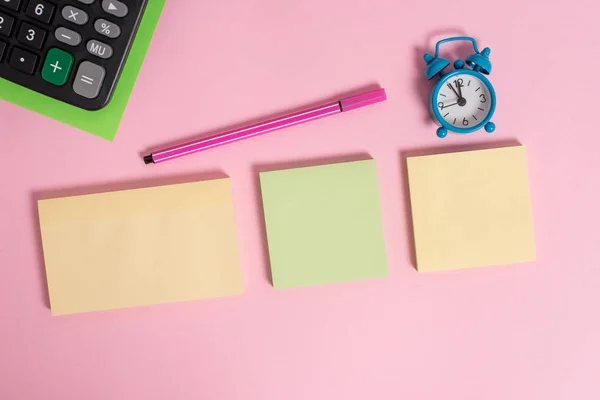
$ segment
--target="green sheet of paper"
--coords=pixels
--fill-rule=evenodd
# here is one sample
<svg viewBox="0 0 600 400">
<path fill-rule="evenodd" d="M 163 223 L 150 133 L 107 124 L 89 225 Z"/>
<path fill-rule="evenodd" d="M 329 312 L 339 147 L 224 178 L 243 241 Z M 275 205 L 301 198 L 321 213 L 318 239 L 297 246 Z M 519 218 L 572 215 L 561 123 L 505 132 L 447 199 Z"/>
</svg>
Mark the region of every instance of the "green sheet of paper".
<svg viewBox="0 0 600 400">
<path fill-rule="evenodd" d="M 260 173 L 260 178 L 273 283 L 275 288 L 297 287 L 387 276 L 387 265 L 375 160 L 353 162 Z"/>
<path fill-rule="evenodd" d="M 149 0 L 147 5 L 132 47 L 110 102 L 107 106 L 97 111 L 87 111 L 59 101 L 0 78 L 0 98 L 67 124 L 106 139 L 113 140 L 116 134 L 142 64 L 166 0 Z"/>
</svg>

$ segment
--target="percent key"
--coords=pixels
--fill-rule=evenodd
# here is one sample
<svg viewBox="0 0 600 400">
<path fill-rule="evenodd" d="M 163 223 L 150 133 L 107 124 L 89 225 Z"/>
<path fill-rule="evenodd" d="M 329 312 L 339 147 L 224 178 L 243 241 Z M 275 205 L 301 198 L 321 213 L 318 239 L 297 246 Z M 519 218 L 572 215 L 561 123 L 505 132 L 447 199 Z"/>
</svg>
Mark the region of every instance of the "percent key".
<svg viewBox="0 0 600 400">
<path fill-rule="evenodd" d="M 120 28 L 115 24 L 104 19 L 98 19 L 94 25 L 96 31 L 101 34 L 105 36 L 113 39 L 119 37 L 121 32 Z"/>
</svg>

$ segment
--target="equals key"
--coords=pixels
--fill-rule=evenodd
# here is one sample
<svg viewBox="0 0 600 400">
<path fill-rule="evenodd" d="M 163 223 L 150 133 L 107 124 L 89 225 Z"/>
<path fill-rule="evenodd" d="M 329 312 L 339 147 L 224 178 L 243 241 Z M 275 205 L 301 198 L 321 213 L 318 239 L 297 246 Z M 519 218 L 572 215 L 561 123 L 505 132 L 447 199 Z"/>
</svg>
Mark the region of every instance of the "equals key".
<svg viewBox="0 0 600 400">
<path fill-rule="evenodd" d="M 105 75 L 105 71 L 103 67 L 85 60 L 79 67 L 73 85 L 73 90 L 79 95 L 86 98 L 91 99 L 98 97 Z"/>
</svg>

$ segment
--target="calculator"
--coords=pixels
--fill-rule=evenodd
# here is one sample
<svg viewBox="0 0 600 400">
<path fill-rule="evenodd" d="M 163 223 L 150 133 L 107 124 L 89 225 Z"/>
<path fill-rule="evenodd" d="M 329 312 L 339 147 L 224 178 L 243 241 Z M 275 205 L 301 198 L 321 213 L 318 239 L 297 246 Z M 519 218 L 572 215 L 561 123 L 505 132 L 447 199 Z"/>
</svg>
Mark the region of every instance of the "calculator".
<svg viewBox="0 0 600 400">
<path fill-rule="evenodd" d="M 0 0 L 0 77 L 34 91 L 85 110 L 93 111 L 102 109 L 109 103 L 133 42 L 148 0 Z"/>
</svg>

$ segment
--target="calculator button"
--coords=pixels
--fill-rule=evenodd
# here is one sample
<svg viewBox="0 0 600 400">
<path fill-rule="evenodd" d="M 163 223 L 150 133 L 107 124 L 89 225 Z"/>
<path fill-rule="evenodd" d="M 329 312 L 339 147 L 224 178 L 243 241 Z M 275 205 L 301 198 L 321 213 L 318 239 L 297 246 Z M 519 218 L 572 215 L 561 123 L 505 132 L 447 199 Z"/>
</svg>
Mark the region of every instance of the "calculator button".
<svg viewBox="0 0 600 400">
<path fill-rule="evenodd" d="M 108 59 L 112 56 L 113 52 L 112 47 L 106 44 L 96 40 L 92 40 L 88 42 L 86 47 L 89 53 L 104 59 Z"/>
<path fill-rule="evenodd" d="M 5 7 L 6 7 L 15 11 L 18 11 L 21 1 L 22 0 L 0 0 L 0 5 L 2 5 Z"/>
<path fill-rule="evenodd" d="M 102 5 L 103 10 L 108 13 L 115 16 L 120 17 L 125 17 L 128 13 L 128 7 L 123 3 L 119 1 L 115 0 L 103 0 Z"/>
<path fill-rule="evenodd" d="M 6 49 L 6 43 L 0 41 L 0 61 L 2 60 L 4 53 Z"/>
<path fill-rule="evenodd" d="M 83 25 L 87 23 L 89 19 L 88 14 L 84 11 L 72 6 L 65 6 L 62 10 L 62 15 L 64 19 L 70 22 L 74 23 L 78 25 Z"/>
<path fill-rule="evenodd" d="M 23 50 L 19 48 L 14 48 L 9 61 L 9 65 L 14 68 L 20 71 L 28 74 L 32 74 L 34 73 L 37 61 L 37 56 L 33 54 Z"/>
<path fill-rule="evenodd" d="M 39 21 L 46 23 L 50 23 L 54 12 L 54 5 L 42 0 L 29 1 L 30 2 L 26 10 L 26 14 L 31 17 Z"/>
<path fill-rule="evenodd" d="M 89 99 L 93 99 L 97 97 L 101 88 L 105 74 L 105 70 L 100 66 L 87 61 L 81 63 L 78 69 L 75 80 L 73 84 L 73 90 L 79 95 Z"/>
<path fill-rule="evenodd" d="M 48 82 L 57 86 L 62 86 L 67 82 L 74 60 L 73 56 L 67 52 L 57 48 L 53 48 L 49 50 L 42 68 L 42 73 L 41 71 L 42 78 Z"/>
<path fill-rule="evenodd" d="M 77 0 L 80 2 L 86 4 L 92 4 L 96 1 L 94 0 Z"/>
<path fill-rule="evenodd" d="M 57 40 L 68 45 L 72 46 L 76 46 L 80 44 L 82 39 L 80 34 L 64 27 L 59 27 L 55 32 L 55 36 Z"/>
<path fill-rule="evenodd" d="M 22 43 L 32 47 L 36 49 L 41 49 L 47 32 L 28 23 L 24 22 L 21 26 L 17 35 L 17 40 Z"/>
<path fill-rule="evenodd" d="M 14 24 L 15 19 L 12 17 L 6 14 L 2 13 L 0 13 L 0 34 L 5 36 L 9 36 L 11 34 L 12 28 Z M 3 1 L 1 0 L 0 0 L 1 3 Z"/>
<path fill-rule="evenodd" d="M 120 27 L 115 24 L 104 19 L 98 19 L 94 25 L 96 31 L 101 34 L 108 37 L 113 39 L 119 37 L 121 32 Z"/>
</svg>

